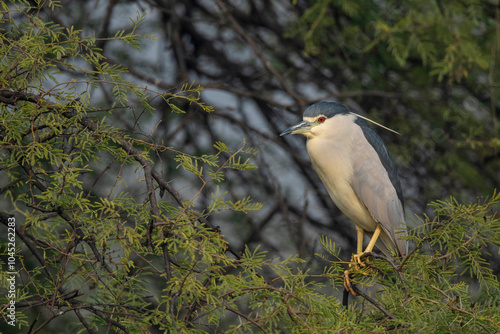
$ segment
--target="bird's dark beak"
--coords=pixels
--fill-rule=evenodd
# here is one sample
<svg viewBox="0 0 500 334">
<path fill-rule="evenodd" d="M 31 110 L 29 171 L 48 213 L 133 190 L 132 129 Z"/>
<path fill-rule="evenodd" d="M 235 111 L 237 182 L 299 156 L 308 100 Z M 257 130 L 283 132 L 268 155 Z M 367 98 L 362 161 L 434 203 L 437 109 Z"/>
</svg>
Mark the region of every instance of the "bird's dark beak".
<svg viewBox="0 0 500 334">
<path fill-rule="evenodd" d="M 311 127 L 312 129 L 312 124 L 309 122 L 307 121 L 303 121 L 299 123 L 288 128 L 281 133 L 280 136 L 283 136 L 293 134 L 301 134 L 310 131 Z"/>
</svg>

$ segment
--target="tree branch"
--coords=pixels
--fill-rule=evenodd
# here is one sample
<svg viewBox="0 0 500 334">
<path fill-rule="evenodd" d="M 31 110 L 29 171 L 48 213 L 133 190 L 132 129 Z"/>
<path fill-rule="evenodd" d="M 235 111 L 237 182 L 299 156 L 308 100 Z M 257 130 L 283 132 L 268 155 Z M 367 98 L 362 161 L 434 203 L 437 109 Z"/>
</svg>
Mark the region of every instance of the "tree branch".
<svg viewBox="0 0 500 334">
<path fill-rule="evenodd" d="M 253 40 L 244 30 L 229 11 L 223 1 L 219 0 L 216 0 L 216 3 L 221 10 L 224 15 L 224 17 L 228 19 L 234 28 L 245 40 L 250 46 L 269 72 L 278 79 L 285 91 L 301 105 L 304 105 L 304 99 L 297 94 L 294 90 L 290 88 L 286 81 L 263 54 L 257 46 Z"/>
<path fill-rule="evenodd" d="M 369 302 L 377 308 L 389 318 L 392 319 L 396 319 L 396 317 L 386 310 L 382 305 L 372 298 L 360 290 L 357 286 L 353 285 L 351 287 L 357 295 L 359 295 Z"/>
</svg>

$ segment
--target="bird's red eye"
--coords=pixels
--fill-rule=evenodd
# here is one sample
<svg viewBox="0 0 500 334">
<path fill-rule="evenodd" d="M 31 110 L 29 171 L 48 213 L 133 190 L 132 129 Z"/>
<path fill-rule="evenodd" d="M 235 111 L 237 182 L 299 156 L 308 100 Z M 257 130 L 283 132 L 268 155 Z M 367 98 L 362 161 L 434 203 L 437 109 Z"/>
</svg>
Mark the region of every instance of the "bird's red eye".
<svg viewBox="0 0 500 334">
<path fill-rule="evenodd" d="M 324 117 L 319 117 L 317 121 L 320 123 L 322 123 L 327 119 Z"/>
</svg>

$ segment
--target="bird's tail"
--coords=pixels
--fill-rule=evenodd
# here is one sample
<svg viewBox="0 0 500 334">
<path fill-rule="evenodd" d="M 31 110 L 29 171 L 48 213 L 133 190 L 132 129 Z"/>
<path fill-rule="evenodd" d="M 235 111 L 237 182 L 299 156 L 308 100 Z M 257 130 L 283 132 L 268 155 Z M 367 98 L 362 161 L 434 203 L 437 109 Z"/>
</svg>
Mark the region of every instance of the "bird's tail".
<svg viewBox="0 0 500 334">
<path fill-rule="evenodd" d="M 391 258 L 395 256 L 405 256 L 408 252 L 408 244 L 406 240 L 402 239 L 403 236 L 407 234 L 405 230 L 401 231 L 396 231 L 395 238 L 391 237 L 389 234 L 382 230 L 378 240 L 377 239 L 376 245 L 382 252 L 385 256 Z"/>
</svg>

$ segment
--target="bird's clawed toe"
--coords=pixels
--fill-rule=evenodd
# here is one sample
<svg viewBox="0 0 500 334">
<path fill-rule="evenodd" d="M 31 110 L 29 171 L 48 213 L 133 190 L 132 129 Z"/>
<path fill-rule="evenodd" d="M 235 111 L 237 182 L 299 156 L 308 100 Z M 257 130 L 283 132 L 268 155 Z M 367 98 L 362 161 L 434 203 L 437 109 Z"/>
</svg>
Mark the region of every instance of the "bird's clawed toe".
<svg viewBox="0 0 500 334">
<path fill-rule="evenodd" d="M 363 267 L 367 265 L 361 260 L 361 257 L 366 253 L 364 252 L 359 252 L 361 253 L 353 254 L 350 265 L 349 266 L 350 268 L 353 264 L 355 265 Z"/>
<path fill-rule="evenodd" d="M 355 291 L 353 290 L 353 286 L 351 283 L 351 281 L 349 275 L 349 270 L 345 270 L 344 273 L 344 285 L 345 289 L 349 292 L 354 296 L 356 296 L 357 295 Z"/>
<path fill-rule="evenodd" d="M 372 268 L 367 268 L 367 264 L 370 263 L 366 257 L 363 261 L 362 259 L 363 255 L 367 252 L 361 252 L 357 254 L 354 254 L 349 265 L 349 269 L 344 271 L 344 286 L 347 291 L 351 293 L 355 296 L 357 295 L 353 288 L 353 286 L 356 284 L 351 282 L 350 273 L 359 273 L 365 276 L 369 275 L 372 271 Z"/>
</svg>

